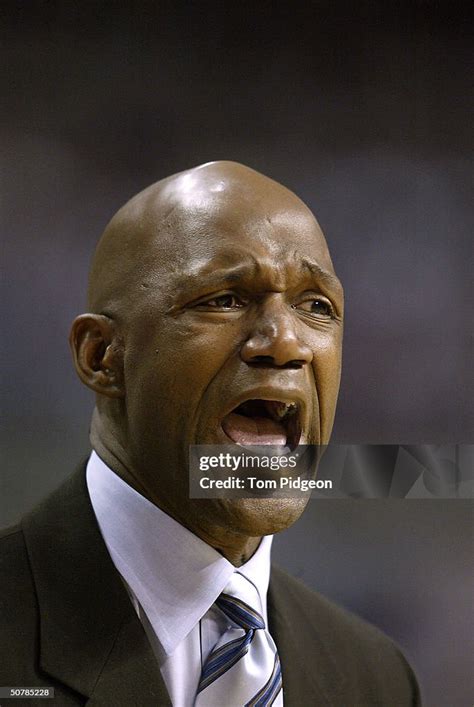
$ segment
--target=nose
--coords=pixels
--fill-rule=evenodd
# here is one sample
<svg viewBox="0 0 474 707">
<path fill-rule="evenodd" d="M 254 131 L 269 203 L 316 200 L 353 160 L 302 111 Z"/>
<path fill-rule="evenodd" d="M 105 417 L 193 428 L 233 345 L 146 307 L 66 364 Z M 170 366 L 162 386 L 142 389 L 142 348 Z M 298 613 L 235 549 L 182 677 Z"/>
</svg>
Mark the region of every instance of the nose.
<svg viewBox="0 0 474 707">
<path fill-rule="evenodd" d="M 256 318 L 249 336 L 241 348 L 241 359 L 250 365 L 267 365 L 288 368 L 299 368 L 313 360 L 313 353 L 310 347 L 302 341 L 297 331 L 297 324 L 296 315 L 286 302 L 280 300 L 281 295 L 275 292 L 267 301 L 260 304 Z"/>
</svg>

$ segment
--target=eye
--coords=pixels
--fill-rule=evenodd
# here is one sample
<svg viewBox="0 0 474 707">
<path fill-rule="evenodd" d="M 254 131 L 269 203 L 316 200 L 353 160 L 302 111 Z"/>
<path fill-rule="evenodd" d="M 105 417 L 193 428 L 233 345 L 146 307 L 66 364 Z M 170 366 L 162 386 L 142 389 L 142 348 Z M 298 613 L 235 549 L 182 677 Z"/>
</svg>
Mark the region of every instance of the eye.
<svg viewBox="0 0 474 707">
<path fill-rule="evenodd" d="M 333 318 L 334 314 L 334 309 L 330 302 L 323 298 L 318 297 L 304 301 L 297 305 L 293 305 L 293 308 L 301 310 L 310 314 L 314 314 L 320 316 Z"/>
<path fill-rule="evenodd" d="M 200 302 L 198 306 L 207 308 L 211 308 L 223 310 L 232 310 L 241 308 L 245 306 L 245 302 L 241 298 L 236 295 L 228 293 L 230 294 L 223 294 L 208 300 Z"/>
</svg>

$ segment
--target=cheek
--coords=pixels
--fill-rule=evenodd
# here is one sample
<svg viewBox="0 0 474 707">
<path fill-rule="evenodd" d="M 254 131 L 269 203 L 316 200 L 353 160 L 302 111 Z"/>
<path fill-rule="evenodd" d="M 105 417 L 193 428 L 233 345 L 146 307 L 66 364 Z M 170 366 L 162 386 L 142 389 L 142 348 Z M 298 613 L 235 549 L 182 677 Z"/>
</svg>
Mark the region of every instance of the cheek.
<svg viewBox="0 0 474 707">
<path fill-rule="evenodd" d="M 175 367 L 182 379 L 184 386 L 188 386 L 192 389 L 196 387 L 200 390 L 208 384 L 220 370 L 238 348 L 238 337 L 234 336 L 234 332 L 223 327 L 216 327 L 203 331 L 195 330 L 186 337 L 177 341 L 175 349 L 168 352 L 168 358 L 173 358 Z"/>
<path fill-rule="evenodd" d="M 342 339 L 342 332 L 337 332 L 336 335 L 319 340 L 314 349 L 313 370 L 318 395 L 321 427 L 321 442 L 326 443 L 329 439 L 334 419 L 340 381 L 341 371 Z"/>
<path fill-rule="evenodd" d="M 150 336 L 142 336 L 129 347 L 125 357 L 125 373 L 127 389 L 132 397 L 138 391 L 142 398 L 150 400 L 153 396 L 156 400 L 172 409 L 183 407 L 187 410 L 193 406 L 193 401 L 199 399 L 214 377 L 238 348 L 240 328 L 231 323 L 200 326 L 184 323 L 180 321 L 170 321 L 158 329 L 149 326 Z"/>
<path fill-rule="evenodd" d="M 243 324 L 240 318 L 222 318 L 214 317 L 207 319 L 201 318 L 197 321 L 190 315 L 172 323 L 167 332 L 166 350 L 168 359 L 174 358 L 176 367 L 191 382 L 199 378 L 208 381 L 212 379 L 230 357 L 239 350 L 241 343 Z"/>
</svg>

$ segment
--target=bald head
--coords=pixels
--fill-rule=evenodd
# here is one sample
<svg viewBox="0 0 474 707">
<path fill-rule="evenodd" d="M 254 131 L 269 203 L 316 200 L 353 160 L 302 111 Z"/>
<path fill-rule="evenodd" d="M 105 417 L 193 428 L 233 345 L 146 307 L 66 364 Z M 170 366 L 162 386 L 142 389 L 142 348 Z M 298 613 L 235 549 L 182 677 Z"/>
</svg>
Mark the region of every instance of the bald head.
<svg viewBox="0 0 474 707">
<path fill-rule="evenodd" d="M 290 223 L 295 227 L 300 223 L 309 222 L 315 226 L 315 234 L 327 268 L 332 272 L 332 264 L 323 235 L 311 211 L 294 193 L 275 181 L 241 164 L 229 161 L 218 161 L 204 164 L 174 175 L 155 183 L 135 196 L 122 207 L 109 222 L 96 249 L 89 277 L 88 302 L 91 312 L 113 312 L 115 316 L 140 293 L 140 288 L 145 287 L 150 265 L 156 270 L 162 264 L 166 269 L 172 261 L 181 262 L 188 256 L 190 243 L 198 244 L 220 228 L 225 232 L 232 228 L 237 243 L 240 234 L 254 230 L 256 236 L 260 225 L 271 224 L 276 229 Z"/>
</svg>

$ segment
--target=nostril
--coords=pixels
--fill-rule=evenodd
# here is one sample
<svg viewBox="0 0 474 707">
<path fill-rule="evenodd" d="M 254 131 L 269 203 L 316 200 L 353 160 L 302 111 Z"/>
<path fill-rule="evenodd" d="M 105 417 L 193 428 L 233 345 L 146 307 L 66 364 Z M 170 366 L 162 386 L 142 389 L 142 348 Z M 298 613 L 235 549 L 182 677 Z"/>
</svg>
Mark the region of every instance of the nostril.
<svg viewBox="0 0 474 707">
<path fill-rule="evenodd" d="M 250 362 L 251 363 L 267 365 L 276 365 L 272 356 L 260 355 L 256 355 L 258 356 L 253 356 Z"/>
<path fill-rule="evenodd" d="M 268 367 L 286 369 L 298 369 L 302 368 L 305 363 L 305 360 L 294 360 L 288 361 L 283 364 L 278 364 L 273 356 L 269 356 L 259 355 L 257 356 L 253 356 L 247 363 L 248 365 L 258 367 Z"/>
<path fill-rule="evenodd" d="M 303 367 L 306 362 L 302 360 L 295 360 L 288 362 L 284 367 L 294 369 L 299 369 Z"/>
</svg>

